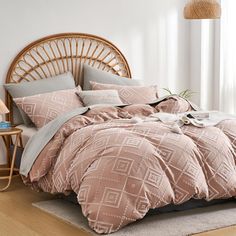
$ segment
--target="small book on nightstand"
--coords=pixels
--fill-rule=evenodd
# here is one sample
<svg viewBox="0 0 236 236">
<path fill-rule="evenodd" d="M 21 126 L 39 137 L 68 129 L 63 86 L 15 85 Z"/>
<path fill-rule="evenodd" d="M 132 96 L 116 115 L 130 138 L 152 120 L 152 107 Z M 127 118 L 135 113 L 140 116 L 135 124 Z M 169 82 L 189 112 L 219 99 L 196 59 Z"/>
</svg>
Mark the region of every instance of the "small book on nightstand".
<svg viewBox="0 0 236 236">
<path fill-rule="evenodd" d="M 6 121 L 1 121 L 0 124 L 0 131 L 5 131 L 11 129 L 11 123 Z"/>
</svg>

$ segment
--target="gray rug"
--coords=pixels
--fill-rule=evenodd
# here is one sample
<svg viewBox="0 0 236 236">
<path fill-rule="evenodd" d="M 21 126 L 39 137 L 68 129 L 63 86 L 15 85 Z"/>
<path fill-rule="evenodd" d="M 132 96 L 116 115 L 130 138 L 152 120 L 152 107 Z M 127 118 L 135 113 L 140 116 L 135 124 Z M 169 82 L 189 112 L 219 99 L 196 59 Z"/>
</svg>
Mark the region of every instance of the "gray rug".
<svg viewBox="0 0 236 236">
<path fill-rule="evenodd" d="M 179 212 L 166 213 L 164 214 L 147 216 L 143 219 L 127 226 L 112 235 L 113 236 L 141 236 L 145 235 L 152 236 L 184 236 L 229 226 L 236 225 L 236 204 L 232 202 L 208 207 Z M 87 231 L 91 235 L 96 235 L 88 226 L 86 218 L 82 214 L 80 207 L 65 200 L 59 199 L 47 201 L 33 203 L 34 206 L 63 220 L 81 229 Z"/>
</svg>

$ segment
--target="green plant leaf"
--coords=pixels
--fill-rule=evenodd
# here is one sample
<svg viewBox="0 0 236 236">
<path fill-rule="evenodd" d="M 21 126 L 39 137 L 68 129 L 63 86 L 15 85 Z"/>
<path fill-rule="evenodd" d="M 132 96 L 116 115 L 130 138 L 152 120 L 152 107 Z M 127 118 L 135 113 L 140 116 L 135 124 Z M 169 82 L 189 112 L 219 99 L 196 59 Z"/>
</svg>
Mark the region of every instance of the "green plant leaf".
<svg viewBox="0 0 236 236">
<path fill-rule="evenodd" d="M 170 95 L 174 94 L 169 90 L 171 89 L 165 88 L 162 89 L 164 90 L 170 94 Z"/>
<path fill-rule="evenodd" d="M 172 95 L 176 95 L 181 97 L 185 99 L 188 99 L 192 97 L 196 92 L 194 92 L 189 89 L 184 90 L 179 93 L 179 94 L 174 93 L 173 94 L 169 88 L 163 88 L 163 90 L 165 90 L 168 94 Z"/>
</svg>

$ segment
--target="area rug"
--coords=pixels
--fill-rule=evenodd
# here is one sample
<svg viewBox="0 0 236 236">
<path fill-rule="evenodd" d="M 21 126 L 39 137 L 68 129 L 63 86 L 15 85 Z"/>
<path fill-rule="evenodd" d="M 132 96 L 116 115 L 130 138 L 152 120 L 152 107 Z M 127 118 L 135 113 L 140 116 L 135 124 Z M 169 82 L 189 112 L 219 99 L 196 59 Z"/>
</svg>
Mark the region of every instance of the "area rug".
<svg viewBox="0 0 236 236">
<path fill-rule="evenodd" d="M 143 219 L 127 226 L 112 235 L 113 236 L 141 236 L 145 235 L 152 236 L 186 236 L 198 233 L 221 228 L 229 226 L 236 225 L 236 203 L 231 202 L 208 207 L 200 208 L 179 212 L 174 212 L 156 215 L 148 215 Z M 58 218 L 83 230 L 89 233 L 87 235 L 97 235 L 88 226 L 86 218 L 82 214 L 80 206 L 62 199 L 56 199 L 54 200 L 33 203 L 34 206 Z"/>
</svg>

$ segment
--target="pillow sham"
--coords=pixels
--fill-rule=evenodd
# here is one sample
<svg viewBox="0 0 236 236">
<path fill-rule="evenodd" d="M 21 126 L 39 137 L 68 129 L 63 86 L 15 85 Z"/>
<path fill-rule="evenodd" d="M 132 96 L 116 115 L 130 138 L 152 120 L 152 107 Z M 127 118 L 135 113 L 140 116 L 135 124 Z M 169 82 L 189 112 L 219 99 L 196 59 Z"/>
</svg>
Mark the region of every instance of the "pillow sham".
<svg viewBox="0 0 236 236">
<path fill-rule="evenodd" d="M 126 104 L 148 104 L 154 102 L 158 97 L 157 90 L 157 86 L 125 86 L 110 84 L 103 84 L 94 82 L 90 82 L 93 91 L 94 90 L 117 90 L 119 95 L 122 102 Z"/>
<path fill-rule="evenodd" d="M 67 112 L 79 107 L 83 107 L 83 105 L 76 94 L 76 92 L 82 89 L 79 87 L 74 89 L 64 90 L 55 91 L 50 93 L 38 94 L 37 95 L 13 99 L 17 105 L 19 107 L 28 115 L 37 128 L 41 128 L 42 127 L 60 115 Z"/>
<path fill-rule="evenodd" d="M 5 89 L 6 89 L 13 98 L 16 98 L 29 96 L 51 92 L 61 90 L 72 89 L 76 87 L 75 84 L 73 76 L 71 73 L 72 72 L 68 72 L 63 74 L 49 78 L 29 82 L 15 83 L 4 84 Z M 23 110 L 19 109 L 14 104 L 13 111 L 14 124 L 21 124 L 23 123 L 28 126 L 33 124 L 29 118 Z"/>
<path fill-rule="evenodd" d="M 93 91 L 89 90 L 87 91 L 83 91 L 77 92 L 77 94 L 81 99 L 82 100 L 84 105 L 86 106 L 90 106 L 94 105 L 101 104 L 123 105 L 123 104 L 116 90 L 101 90 Z"/>
<path fill-rule="evenodd" d="M 83 66 L 83 90 L 91 90 L 90 80 L 91 81 L 99 83 L 109 84 L 126 85 L 135 86 L 142 85 L 142 81 L 141 80 L 133 79 L 128 78 L 115 75 L 111 73 L 100 70 L 85 64 Z"/>
</svg>

